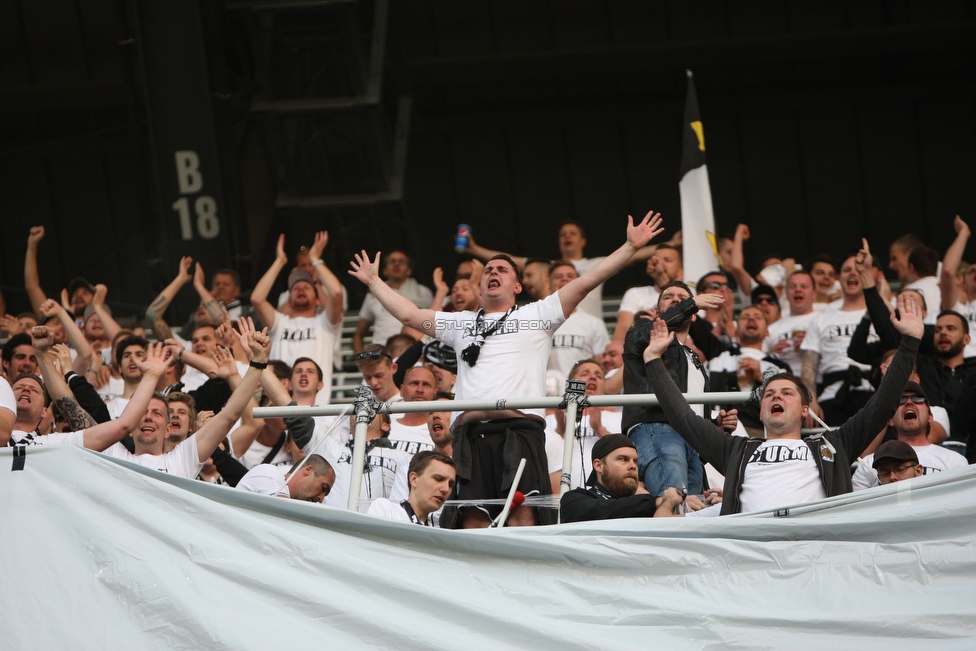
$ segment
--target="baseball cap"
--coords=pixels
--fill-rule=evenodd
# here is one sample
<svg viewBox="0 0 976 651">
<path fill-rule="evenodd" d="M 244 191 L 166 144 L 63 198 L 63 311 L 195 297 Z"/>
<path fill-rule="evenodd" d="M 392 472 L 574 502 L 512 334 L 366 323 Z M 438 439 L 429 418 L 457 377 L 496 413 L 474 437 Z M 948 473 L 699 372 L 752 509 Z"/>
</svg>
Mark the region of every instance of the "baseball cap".
<svg viewBox="0 0 976 651">
<path fill-rule="evenodd" d="M 929 402 L 926 394 L 919 383 L 912 381 L 908 381 L 902 394 L 911 392 L 922 397 L 926 399 L 926 402 Z"/>
<path fill-rule="evenodd" d="M 84 310 L 83 322 L 87 324 L 87 320 L 92 316 L 96 314 L 95 308 L 91 303 Z M 112 312 L 108 305 L 103 305 L 103 309 L 111 316 Z"/>
<path fill-rule="evenodd" d="M 456 351 L 451 347 L 436 339 L 430 339 L 423 347 L 423 356 L 424 360 L 452 373 L 457 373 L 457 362 Z"/>
<path fill-rule="evenodd" d="M 897 440 L 893 440 L 883 443 L 876 451 L 872 466 L 875 470 L 882 461 L 889 460 L 903 462 L 910 461 L 916 464 L 919 463 L 917 455 L 914 449 L 908 444 L 903 441 Z"/>
<path fill-rule="evenodd" d="M 95 287 L 86 279 L 82 277 L 76 277 L 69 282 L 68 287 L 68 293 L 70 299 L 78 288 L 85 288 L 93 294 L 95 293 Z"/>
<path fill-rule="evenodd" d="M 311 275 L 305 269 L 295 269 L 289 274 L 288 281 L 288 288 L 291 289 L 295 283 L 302 281 L 306 282 L 314 286 L 314 280 Z"/>
<path fill-rule="evenodd" d="M 751 291 L 751 302 L 754 306 L 758 302 L 760 297 L 771 297 L 773 300 L 778 302 L 778 298 L 775 291 L 771 286 L 764 284 L 759 284 Z"/>
<path fill-rule="evenodd" d="M 627 435 L 619 434 L 611 434 L 600 438 L 593 446 L 591 456 L 591 461 L 604 458 L 616 449 L 623 447 L 637 448 Z"/>
</svg>

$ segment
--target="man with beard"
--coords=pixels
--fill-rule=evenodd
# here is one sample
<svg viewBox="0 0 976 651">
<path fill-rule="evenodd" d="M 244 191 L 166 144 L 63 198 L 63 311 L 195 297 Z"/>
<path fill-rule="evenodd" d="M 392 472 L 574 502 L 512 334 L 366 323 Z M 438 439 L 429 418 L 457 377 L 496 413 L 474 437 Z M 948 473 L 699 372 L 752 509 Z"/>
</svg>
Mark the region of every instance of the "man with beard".
<svg viewBox="0 0 976 651">
<path fill-rule="evenodd" d="M 635 517 L 669 516 L 683 500 L 682 494 L 674 488 L 668 488 L 662 497 L 656 498 L 639 485 L 637 460 L 638 453 L 634 443 L 626 436 L 619 433 L 601 437 L 592 449 L 592 471 L 587 488 L 580 487 L 567 492 L 560 500 L 561 519 L 563 523 Z"/>
<path fill-rule="evenodd" d="M 451 289 L 450 300 L 451 305 L 455 311 L 476 310 L 480 307 L 480 298 L 477 289 L 468 278 L 458 278 Z"/>
<path fill-rule="evenodd" d="M 324 231 L 315 234 L 315 242 L 309 250 L 314 271 L 328 298 L 321 314 L 316 314 L 317 295 L 313 276 L 303 269 L 295 269 L 288 276 L 289 297 L 288 301 L 289 315 L 277 310 L 266 299 L 277 277 L 288 261 L 284 248 L 284 235 L 280 236 L 276 251 L 276 258 L 269 269 L 259 281 L 252 292 L 251 301 L 262 322 L 268 326 L 272 342 L 272 358 L 292 365 L 298 357 L 307 357 L 315 361 L 323 371 L 323 388 L 317 397 L 317 405 L 327 405 L 331 399 L 333 349 L 341 329 L 343 292 L 339 280 L 327 267 L 320 257 L 328 241 L 328 233 Z"/>
<path fill-rule="evenodd" d="M 649 383 L 643 355 L 655 322 L 661 321 L 676 334 L 663 359 L 669 371 L 679 382 L 679 390 L 688 393 L 699 393 L 705 391 L 708 384 L 706 370 L 697 356 L 687 345 L 691 324 L 697 317 L 698 310 L 721 305 L 724 300 L 720 294 L 703 293 L 693 298 L 690 288 L 681 281 L 672 281 L 663 288 L 657 307 L 662 316 L 657 320 L 639 319 L 628 332 L 624 348 L 624 391 L 629 394 L 645 394 L 655 392 Z M 661 406 L 628 406 L 623 408 L 622 431 L 633 440 L 639 452 L 640 476 L 649 492 L 656 497 L 663 496 L 667 487 L 680 488 L 685 487 L 690 495 L 702 494 L 703 484 L 703 467 L 697 452 L 684 441 L 671 424 Z M 698 416 L 704 416 L 704 405 L 692 406 Z"/>
<path fill-rule="evenodd" d="M 917 456 L 917 463 L 921 465 L 923 474 L 930 474 L 965 466 L 967 462 L 965 457 L 958 453 L 930 443 L 927 437 L 930 426 L 931 408 L 925 393 L 919 384 L 909 381 L 906 386 L 899 401 L 899 406 L 887 424 L 895 431 L 898 440 L 910 445 Z M 874 467 L 875 455 L 866 455 L 854 473 L 852 480 L 853 490 L 860 490 L 879 485 L 879 474 Z"/>
</svg>

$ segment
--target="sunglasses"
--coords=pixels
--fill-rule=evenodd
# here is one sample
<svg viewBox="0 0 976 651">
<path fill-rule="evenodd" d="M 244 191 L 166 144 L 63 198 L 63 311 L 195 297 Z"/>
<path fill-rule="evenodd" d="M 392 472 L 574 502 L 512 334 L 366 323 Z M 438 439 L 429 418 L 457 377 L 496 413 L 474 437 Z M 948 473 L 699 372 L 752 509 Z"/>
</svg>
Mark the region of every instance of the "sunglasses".
<svg viewBox="0 0 976 651">
<path fill-rule="evenodd" d="M 377 348 L 376 350 L 364 351 L 355 355 L 354 358 L 355 361 L 367 360 L 368 359 L 374 361 L 378 360 L 384 356 L 393 360 L 390 354 Z"/>
<path fill-rule="evenodd" d="M 902 405 L 906 404 L 909 400 L 915 404 L 926 404 L 927 400 L 924 396 L 916 395 L 904 395 L 899 398 L 898 404 Z"/>
<path fill-rule="evenodd" d="M 704 284 L 704 289 L 714 290 L 718 290 L 724 288 L 728 288 L 730 283 L 724 282 L 713 281 Z"/>
<path fill-rule="evenodd" d="M 755 300 L 752 304 L 756 305 L 764 303 L 772 305 L 778 304 L 778 300 L 774 298 L 763 296 L 765 297 L 760 297 Z"/>
</svg>

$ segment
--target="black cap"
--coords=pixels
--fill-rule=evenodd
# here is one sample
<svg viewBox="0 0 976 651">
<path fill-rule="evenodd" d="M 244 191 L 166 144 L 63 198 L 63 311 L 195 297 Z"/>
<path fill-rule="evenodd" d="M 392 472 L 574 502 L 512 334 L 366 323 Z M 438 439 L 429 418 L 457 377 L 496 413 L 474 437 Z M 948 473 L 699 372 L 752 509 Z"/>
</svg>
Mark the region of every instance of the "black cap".
<svg viewBox="0 0 976 651">
<path fill-rule="evenodd" d="M 455 374 L 457 373 L 457 360 L 456 351 L 451 347 L 436 339 L 430 339 L 423 347 L 423 357 L 425 361 L 429 362 L 438 367 Z"/>
<path fill-rule="evenodd" d="M 916 464 L 920 463 L 913 447 L 903 441 L 897 440 L 892 440 L 884 443 L 876 450 L 872 466 L 873 468 L 877 469 L 880 462 L 887 460 L 892 460 L 901 462 L 910 461 Z"/>
<path fill-rule="evenodd" d="M 927 396 L 921 386 L 921 385 L 916 382 L 912 381 L 908 381 L 905 388 L 902 393 L 904 394 L 911 392 L 922 397 L 926 399 L 926 402 L 928 402 Z"/>
<path fill-rule="evenodd" d="M 76 277 L 69 282 L 68 287 L 68 292 L 69 300 L 78 288 L 85 288 L 93 294 L 95 293 L 95 287 L 86 279 L 82 277 Z"/>
<path fill-rule="evenodd" d="M 754 306 L 760 297 L 768 296 L 771 297 L 778 302 L 778 297 L 774 289 L 770 286 L 766 284 L 759 284 L 751 291 L 751 302 Z"/>
<path fill-rule="evenodd" d="M 629 447 L 636 450 L 635 444 L 630 440 L 628 436 L 621 434 L 611 434 L 600 438 L 593 446 L 591 456 L 591 462 L 605 457 L 615 450 L 622 447 Z"/>
</svg>

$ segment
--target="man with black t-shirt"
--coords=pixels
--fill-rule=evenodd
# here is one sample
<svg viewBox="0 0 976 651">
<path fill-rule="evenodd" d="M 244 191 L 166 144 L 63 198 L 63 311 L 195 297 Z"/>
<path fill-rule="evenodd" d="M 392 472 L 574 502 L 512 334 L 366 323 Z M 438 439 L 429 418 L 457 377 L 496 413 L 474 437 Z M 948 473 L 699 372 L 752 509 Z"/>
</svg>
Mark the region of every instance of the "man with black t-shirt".
<svg viewBox="0 0 976 651">
<path fill-rule="evenodd" d="M 568 492 L 561 499 L 561 522 L 571 522 L 636 517 L 669 516 L 683 500 L 683 496 L 674 488 L 668 488 L 662 497 L 656 498 L 640 485 L 638 475 L 637 448 L 627 436 L 620 434 L 610 434 L 599 439 L 592 449 L 592 472 L 585 488 L 581 487 Z"/>
</svg>

